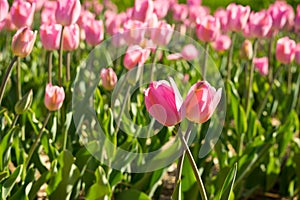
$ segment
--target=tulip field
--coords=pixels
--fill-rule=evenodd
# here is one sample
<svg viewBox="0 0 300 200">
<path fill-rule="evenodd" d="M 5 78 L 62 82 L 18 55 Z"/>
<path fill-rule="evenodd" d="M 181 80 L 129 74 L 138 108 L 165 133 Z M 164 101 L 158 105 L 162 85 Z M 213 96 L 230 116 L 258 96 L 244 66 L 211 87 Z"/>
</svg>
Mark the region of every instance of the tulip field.
<svg viewBox="0 0 300 200">
<path fill-rule="evenodd" d="M 0 199 L 27 199 L 148 200 L 206 200 L 210 199 L 229 200 L 300 199 L 300 2 L 279 0 L 258 1 L 154 0 L 0 0 Z"/>
</svg>

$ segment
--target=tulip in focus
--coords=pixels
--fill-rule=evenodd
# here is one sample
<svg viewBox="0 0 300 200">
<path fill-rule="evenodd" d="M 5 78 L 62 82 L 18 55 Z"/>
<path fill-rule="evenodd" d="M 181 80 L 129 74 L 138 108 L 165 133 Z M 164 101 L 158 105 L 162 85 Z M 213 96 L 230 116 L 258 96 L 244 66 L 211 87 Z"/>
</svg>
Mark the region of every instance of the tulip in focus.
<svg viewBox="0 0 300 200">
<path fill-rule="evenodd" d="M 129 70 L 133 68 L 137 65 L 143 65 L 149 56 L 150 54 L 150 49 L 144 49 L 139 46 L 135 45 L 136 46 L 132 46 L 127 49 L 123 62 L 125 67 Z"/>
<path fill-rule="evenodd" d="M 208 15 L 202 21 L 197 24 L 196 32 L 199 39 L 204 42 L 211 42 L 215 40 L 218 35 L 220 31 L 220 23 L 217 19 L 212 16 Z"/>
<path fill-rule="evenodd" d="M 248 26 L 249 24 L 249 32 L 253 37 L 262 38 L 267 36 L 272 27 L 272 18 L 267 11 L 263 10 L 262 11 L 254 13 L 254 12 L 251 13 L 249 19 Z"/>
<path fill-rule="evenodd" d="M 228 29 L 232 31 L 238 31 L 236 32 L 242 31 L 245 27 L 247 23 L 250 13 L 250 7 L 248 6 L 237 5 L 234 3 L 232 3 L 228 5 L 226 9 L 228 14 Z"/>
<path fill-rule="evenodd" d="M 31 53 L 32 50 L 36 39 L 37 33 L 37 31 L 33 31 L 31 30 L 27 27 L 22 27 L 24 28 L 19 29 L 13 37 L 12 40 L 12 48 L 13 54 L 21 58 L 23 58 L 27 56 Z"/>
<path fill-rule="evenodd" d="M 6 18 L 8 14 L 9 8 L 9 4 L 7 0 L 0 0 L 0 22 L 6 19 Z"/>
<path fill-rule="evenodd" d="M 250 40 L 246 39 L 243 43 L 240 49 L 240 57 L 243 59 L 250 60 L 253 56 L 253 49 L 252 44 Z"/>
<path fill-rule="evenodd" d="M 108 90 L 112 90 L 115 86 L 117 82 L 117 76 L 113 69 L 112 68 L 108 68 L 106 69 L 102 69 L 101 72 L 100 77 L 101 75 L 102 84 L 104 88 Z"/>
<path fill-rule="evenodd" d="M 174 26 L 172 26 L 163 21 L 160 21 L 153 31 L 151 33 L 151 39 L 155 44 L 160 45 L 167 45 L 170 41 L 172 37 L 174 29 Z"/>
<path fill-rule="evenodd" d="M 300 44 L 299 42 L 296 46 L 295 51 L 295 62 L 298 64 L 300 64 Z"/>
<path fill-rule="evenodd" d="M 268 74 L 268 58 L 266 57 L 262 57 L 260 58 L 254 58 L 254 60 L 253 60 L 255 68 L 259 71 L 260 74 L 264 76 Z"/>
<path fill-rule="evenodd" d="M 135 0 L 134 9 L 133 7 L 132 17 L 130 17 L 134 20 L 137 20 L 143 22 L 145 22 L 151 18 L 153 13 L 154 8 L 153 1 L 151 0 Z"/>
<path fill-rule="evenodd" d="M 72 51 L 78 48 L 80 41 L 80 30 L 78 25 L 76 24 L 72 24 L 74 25 L 67 26 L 64 28 L 63 35 L 63 50 L 66 51 Z"/>
<path fill-rule="evenodd" d="M 35 3 L 31 3 L 24 0 L 16 0 L 12 5 L 10 13 L 11 13 L 11 17 L 12 21 L 16 27 L 20 28 L 26 26 L 30 27 L 32 25 L 35 9 Z"/>
<path fill-rule="evenodd" d="M 227 35 L 222 35 L 218 36 L 216 40 L 212 43 L 212 47 L 217 51 L 221 52 L 229 49 L 231 45 L 231 40 L 229 36 Z"/>
<path fill-rule="evenodd" d="M 101 20 L 91 20 L 84 26 L 84 30 L 86 38 L 86 42 L 91 45 L 94 46 L 98 45 L 103 39 L 104 37 L 104 32 L 103 21 Z"/>
<path fill-rule="evenodd" d="M 291 39 L 288 37 L 282 37 L 284 38 L 280 38 L 277 42 L 276 49 L 276 59 L 280 62 L 284 64 L 290 64 L 293 60 L 295 56 L 295 51 L 296 45 L 295 41 Z"/>
<path fill-rule="evenodd" d="M 184 116 L 181 106 L 182 104 L 182 100 L 177 88 L 173 88 L 175 84 L 170 85 L 168 81 L 163 80 L 161 81 L 155 81 L 151 82 L 148 88 L 144 92 L 144 97 L 146 108 L 150 115 L 154 118 L 160 123 L 166 126 L 172 126 L 177 124 L 181 121 Z"/>
<path fill-rule="evenodd" d="M 60 109 L 63 103 L 65 96 L 64 90 L 63 87 L 56 86 L 52 86 L 52 84 L 50 83 L 48 83 L 45 90 L 45 94 L 44 103 L 46 107 L 49 111 L 55 111 Z"/>
<path fill-rule="evenodd" d="M 199 81 L 191 87 L 183 104 L 184 104 L 187 119 L 188 119 L 193 122 L 198 123 L 203 123 L 207 121 L 212 115 L 219 103 L 221 98 L 222 92 L 221 88 L 216 91 L 217 90 L 208 83 L 209 82 L 203 81 Z"/>
<path fill-rule="evenodd" d="M 68 26 L 75 23 L 78 19 L 80 15 L 81 9 L 81 5 L 79 0 L 60 0 L 58 1 L 57 2 L 57 7 L 55 12 L 56 22 L 64 26 Z"/>
<path fill-rule="evenodd" d="M 62 27 L 60 24 L 52 24 L 50 25 L 44 24 L 40 26 L 40 36 L 43 47 L 47 50 L 58 50 L 59 48 L 60 42 L 60 38 Z"/>
</svg>

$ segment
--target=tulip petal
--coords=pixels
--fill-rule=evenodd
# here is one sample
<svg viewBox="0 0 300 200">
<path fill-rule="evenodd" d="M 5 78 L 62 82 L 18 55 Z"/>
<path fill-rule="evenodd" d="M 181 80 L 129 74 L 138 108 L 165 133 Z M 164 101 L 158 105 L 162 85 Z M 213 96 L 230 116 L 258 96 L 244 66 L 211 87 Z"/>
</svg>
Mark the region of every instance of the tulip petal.
<svg viewBox="0 0 300 200">
<path fill-rule="evenodd" d="M 181 95 L 179 91 L 175 82 L 172 77 L 169 77 L 170 83 L 171 83 L 171 87 L 173 88 L 175 95 L 175 100 L 177 111 L 179 111 L 183 103 L 183 100 Z"/>
</svg>

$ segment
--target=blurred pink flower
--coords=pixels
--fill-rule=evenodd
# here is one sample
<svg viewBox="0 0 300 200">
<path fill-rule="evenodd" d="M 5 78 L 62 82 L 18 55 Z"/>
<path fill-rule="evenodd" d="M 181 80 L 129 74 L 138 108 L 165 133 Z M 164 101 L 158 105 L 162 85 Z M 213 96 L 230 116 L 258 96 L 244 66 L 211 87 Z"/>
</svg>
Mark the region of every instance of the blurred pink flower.
<svg viewBox="0 0 300 200">
<path fill-rule="evenodd" d="M 84 29 L 85 24 L 87 24 L 91 21 L 95 19 L 95 14 L 87 10 L 85 10 L 82 6 L 81 11 L 79 18 L 78 17 L 77 23 L 81 29 Z"/>
<path fill-rule="evenodd" d="M 187 0 L 187 5 L 192 6 L 197 6 L 201 5 L 202 1 L 203 0 Z"/>
<path fill-rule="evenodd" d="M 249 32 L 252 37 L 263 38 L 267 36 L 272 27 L 272 18 L 267 11 L 263 10 L 262 11 L 256 12 L 252 12 L 250 15 L 248 24 Z"/>
<path fill-rule="evenodd" d="M 210 15 L 209 15 L 205 17 L 204 18 L 201 22 L 197 22 L 196 32 L 197 36 L 201 41 L 206 42 L 210 42 L 214 41 L 219 34 L 220 32 L 220 24 L 219 20 Z"/>
<path fill-rule="evenodd" d="M 101 74 L 100 74 L 102 82 L 103 87 L 107 90 L 112 90 L 115 86 L 117 82 L 118 78 L 117 80 L 117 76 L 116 74 L 112 68 L 104 68 L 101 70 Z"/>
<path fill-rule="evenodd" d="M 228 14 L 228 29 L 232 31 L 242 31 L 245 27 L 249 17 L 250 13 L 250 8 L 249 6 L 245 6 L 234 4 L 236 3 L 232 3 L 228 5 L 226 9 Z"/>
<path fill-rule="evenodd" d="M 170 6 L 170 3 L 168 1 L 164 0 L 156 0 L 152 3 L 154 3 L 154 12 L 157 16 L 159 20 L 160 19 L 164 18 L 167 14 L 169 10 Z"/>
<path fill-rule="evenodd" d="M 144 26 L 145 28 L 145 24 L 139 21 L 133 20 L 128 20 L 123 24 L 124 32 L 124 37 L 128 45 L 133 45 L 140 44 L 144 39 L 145 31 Z"/>
<path fill-rule="evenodd" d="M 103 21 L 101 20 L 90 20 L 84 27 L 84 29 L 86 37 L 86 42 L 91 45 L 94 46 L 98 45 L 104 38 L 104 32 Z"/>
<path fill-rule="evenodd" d="M 176 53 L 168 55 L 167 58 L 169 60 L 174 60 L 183 59 L 188 61 L 196 59 L 199 55 L 199 53 L 195 46 L 192 44 L 189 44 L 185 45 L 182 49 L 180 53 Z"/>
<path fill-rule="evenodd" d="M 293 60 L 295 56 L 295 51 L 296 45 L 295 41 L 291 39 L 288 37 L 282 37 L 284 38 L 280 38 L 277 42 L 276 49 L 276 59 L 280 62 L 284 64 L 290 64 Z"/>
<path fill-rule="evenodd" d="M 274 3 L 269 6 L 268 11 L 272 18 L 273 23 L 272 25 L 272 29 L 276 29 L 278 30 L 283 28 L 286 24 L 288 20 L 288 11 L 284 6 L 280 6 L 278 3 Z"/>
<path fill-rule="evenodd" d="M 121 27 L 125 21 L 126 21 L 127 17 L 126 13 L 122 12 L 118 14 L 117 14 L 109 10 L 105 12 L 105 18 L 106 30 L 108 34 L 113 35 L 118 33 Z"/>
<path fill-rule="evenodd" d="M 295 24 L 294 24 L 296 29 L 299 30 L 300 30 L 300 4 L 297 6 L 297 10 L 295 20 Z"/>
<path fill-rule="evenodd" d="M 56 22 L 64 26 L 68 26 L 75 23 L 78 19 L 80 15 L 81 9 L 81 5 L 79 0 L 60 0 L 58 1 L 57 2 L 57 7 L 55 13 Z"/>
<path fill-rule="evenodd" d="M 229 36 L 227 35 L 220 35 L 220 37 L 219 35 L 213 43 L 212 41 L 212 47 L 217 51 L 221 52 L 229 49 L 231 45 L 231 40 Z"/>
<path fill-rule="evenodd" d="M 13 54 L 21 58 L 23 58 L 27 56 L 31 53 L 32 50 L 36 39 L 37 33 L 37 31 L 33 31 L 31 30 L 27 27 L 22 27 L 24 28 L 19 29 L 13 37 L 12 40 L 12 48 Z"/>
<path fill-rule="evenodd" d="M 295 51 L 295 62 L 298 64 L 300 64 L 300 44 L 299 42 L 296 46 Z"/>
<path fill-rule="evenodd" d="M 65 26 L 63 33 L 63 50 L 66 51 L 72 51 L 78 48 L 80 40 L 80 30 L 78 25 L 77 24 L 73 24 L 69 26 Z"/>
<path fill-rule="evenodd" d="M 42 24 L 40 27 L 40 37 L 43 47 L 47 50 L 59 50 L 61 32 L 62 26 L 59 24 L 53 24 L 49 25 L 45 24 Z"/>
<path fill-rule="evenodd" d="M 7 16 L 9 11 L 9 4 L 7 0 L 0 0 L 0 22 L 6 19 Z"/>
<path fill-rule="evenodd" d="M 172 26 L 164 21 L 159 21 L 158 23 L 151 32 L 151 39 L 155 44 L 160 45 L 167 45 L 170 41 L 172 37 L 174 30 L 174 26 Z"/>
<path fill-rule="evenodd" d="M 197 20 L 201 21 L 205 16 L 209 15 L 210 10 L 206 8 L 208 7 L 201 6 L 197 6 L 193 5 L 195 6 L 190 6 L 188 7 L 189 15 L 189 20 L 194 23 L 196 23 Z"/>
<path fill-rule="evenodd" d="M 46 107 L 49 111 L 55 111 L 60 109 L 62 105 L 65 98 L 65 95 L 63 87 L 56 86 L 52 86 L 52 84 L 50 83 L 48 83 L 45 90 L 45 94 L 44 103 Z"/>
<path fill-rule="evenodd" d="M 222 32 L 226 33 L 228 28 L 228 15 L 227 10 L 224 9 L 224 8 L 220 8 L 216 10 L 214 14 L 214 17 L 220 21 L 221 29 Z"/>
<path fill-rule="evenodd" d="M 134 8 L 133 9 L 132 14 L 132 18 L 133 20 L 137 20 L 143 22 L 145 22 L 151 18 L 153 13 L 154 8 L 153 1 L 151 0 L 135 0 Z"/>
<path fill-rule="evenodd" d="M 10 13 L 11 13 L 11 17 L 12 21 L 16 27 L 20 28 L 26 26 L 30 27 L 32 25 L 35 9 L 35 3 L 31 3 L 24 0 L 16 0 L 12 5 Z"/>
<path fill-rule="evenodd" d="M 42 10 L 41 15 L 41 23 L 44 24 L 56 24 L 55 12 L 57 5 L 57 3 L 53 1 L 46 1 Z"/>
<path fill-rule="evenodd" d="M 266 57 L 263 57 L 259 58 L 254 58 L 253 60 L 255 68 L 259 71 L 260 74 L 264 76 L 268 74 L 268 58 Z"/>
<path fill-rule="evenodd" d="M 137 66 L 140 66 L 144 64 L 148 58 L 150 54 L 151 50 L 147 48 L 144 49 L 137 45 L 133 45 L 135 46 L 131 46 L 128 48 L 124 57 L 123 63 L 125 67 L 129 70 Z"/>
<path fill-rule="evenodd" d="M 174 4 L 172 8 L 173 15 L 173 19 L 176 21 L 184 21 L 188 16 L 188 9 L 187 5 L 183 4 Z"/>
</svg>

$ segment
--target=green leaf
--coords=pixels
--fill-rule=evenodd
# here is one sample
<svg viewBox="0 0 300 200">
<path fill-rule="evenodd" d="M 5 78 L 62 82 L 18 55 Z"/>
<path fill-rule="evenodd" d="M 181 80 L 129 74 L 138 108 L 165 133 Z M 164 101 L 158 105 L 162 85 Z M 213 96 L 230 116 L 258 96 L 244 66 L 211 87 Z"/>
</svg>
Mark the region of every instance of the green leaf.
<svg viewBox="0 0 300 200">
<path fill-rule="evenodd" d="M 124 191 L 117 194 L 116 195 L 115 200 L 151 200 L 151 198 L 146 195 L 146 194 L 135 189 L 131 189 Z"/>
<path fill-rule="evenodd" d="M 3 138 L 0 142 L 0 171 L 3 171 L 8 162 L 10 158 L 10 151 L 12 142 L 13 134 L 16 129 L 18 129 L 17 125 L 16 127 L 12 128 Z"/>
<path fill-rule="evenodd" d="M 7 199 L 7 198 L 17 181 L 18 180 L 21 178 L 22 168 L 23 170 L 23 165 L 21 165 L 17 167 L 13 173 L 9 176 L 7 180 L 4 181 L 2 188 L 2 199 Z"/>
<path fill-rule="evenodd" d="M 219 198 L 221 200 L 229 200 L 231 195 L 232 191 L 236 176 L 237 172 L 237 163 L 235 163 L 233 168 L 231 169 L 226 178 L 222 187 Z"/>
</svg>

